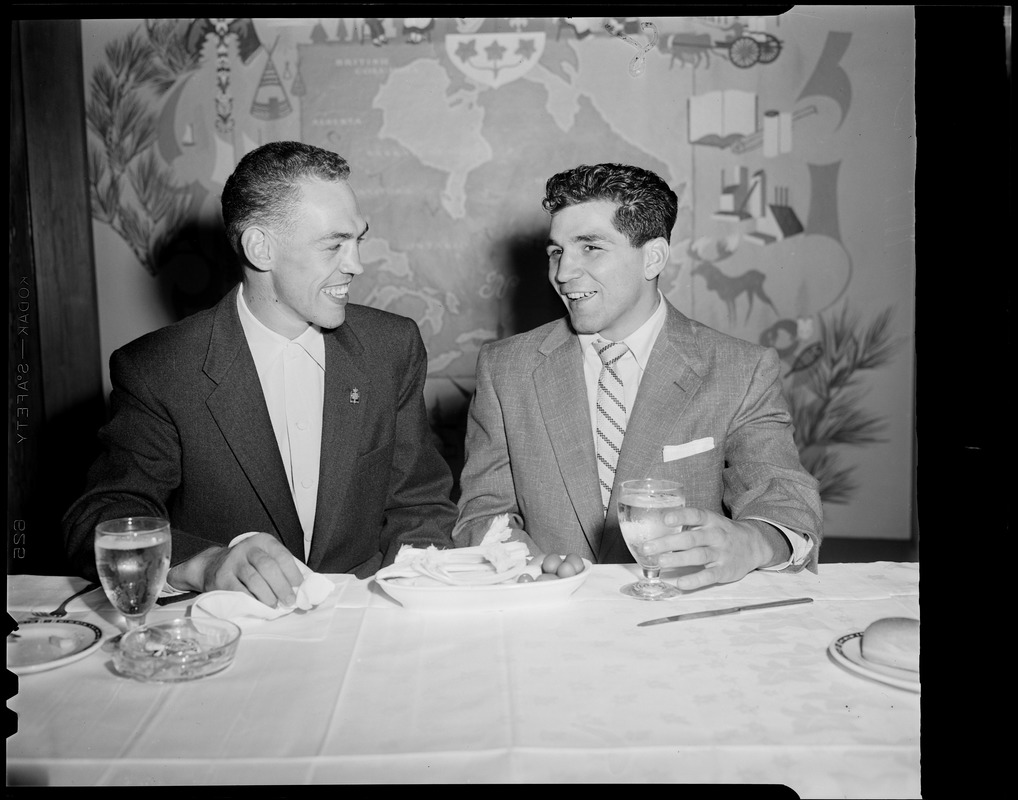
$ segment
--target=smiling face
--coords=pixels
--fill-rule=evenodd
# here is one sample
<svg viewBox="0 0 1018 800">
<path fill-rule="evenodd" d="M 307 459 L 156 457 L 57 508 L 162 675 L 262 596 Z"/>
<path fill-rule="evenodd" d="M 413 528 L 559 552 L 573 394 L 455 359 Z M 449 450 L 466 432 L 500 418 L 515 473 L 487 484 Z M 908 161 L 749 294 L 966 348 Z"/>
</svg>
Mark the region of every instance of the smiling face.
<svg viewBox="0 0 1018 800">
<path fill-rule="evenodd" d="M 633 247 L 626 236 L 618 231 L 613 224 L 616 203 L 597 200 L 564 207 L 553 214 L 547 250 L 549 258 L 549 280 L 566 305 L 573 328 L 577 333 L 588 334 L 598 333 L 612 341 L 621 340 L 636 330 L 651 316 L 657 305 L 657 277 L 667 262 L 668 246 L 664 239 L 652 239 L 640 247 Z"/>
<path fill-rule="evenodd" d="M 267 327 L 291 339 L 301 335 L 311 323 L 328 330 L 338 327 L 345 321 L 349 286 L 353 278 L 363 272 L 359 256 L 359 245 L 368 227 L 358 208 L 355 196 L 346 181 L 326 181 L 314 179 L 301 183 L 301 195 L 290 215 L 291 224 L 285 229 L 257 225 L 246 230 L 242 237 L 246 255 L 255 269 L 249 270 L 245 280 L 245 297 L 252 312 Z"/>
</svg>

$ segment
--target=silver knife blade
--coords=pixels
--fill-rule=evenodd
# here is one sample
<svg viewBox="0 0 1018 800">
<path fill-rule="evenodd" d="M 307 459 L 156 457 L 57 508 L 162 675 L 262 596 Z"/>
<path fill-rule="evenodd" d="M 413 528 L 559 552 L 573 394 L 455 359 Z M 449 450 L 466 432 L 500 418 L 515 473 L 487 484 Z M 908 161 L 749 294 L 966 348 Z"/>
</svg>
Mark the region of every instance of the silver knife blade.
<svg viewBox="0 0 1018 800">
<path fill-rule="evenodd" d="M 191 591 L 182 593 L 158 598 L 156 602 L 157 605 L 162 606 L 178 602 L 190 600 L 196 598 L 201 593 L 196 591 Z"/>
<path fill-rule="evenodd" d="M 802 597 L 801 598 L 789 599 L 706 611 L 685 613 L 646 621 L 638 623 L 638 627 L 661 624 L 671 622 L 704 618 L 736 613 L 746 610 L 792 605 L 814 602 L 812 597 Z"/>
</svg>

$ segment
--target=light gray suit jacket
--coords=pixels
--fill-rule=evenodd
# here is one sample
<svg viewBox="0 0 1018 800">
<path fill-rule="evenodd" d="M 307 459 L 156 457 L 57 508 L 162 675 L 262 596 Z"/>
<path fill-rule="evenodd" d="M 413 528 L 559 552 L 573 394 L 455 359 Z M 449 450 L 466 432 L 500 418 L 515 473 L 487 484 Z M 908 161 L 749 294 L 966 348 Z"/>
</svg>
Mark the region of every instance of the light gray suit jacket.
<svg viewBox="0 0 1018 800">
<path fill-rule="evenodd" d="M 822 509 L 815 479 L 801 466 L 781 385 L 777 352 L 718 332 L 686 317 L 668 303 L 666 322 L 653 348 L 626 430 L 607 519 L 603 511 L 579 340 L 564 318 L 519 335 L 484 345 L 478 356 L 476 391 L 469 410 L 458 522 L 452 535 L 458 546 L 477 544 L 495 515 L 509 513 L 543 553 L 577 553 L 597 563 L 628 563 L 633 561 L 619 531 L 616 503 L 621 481 L 645 477 L 676 480 L 686 485 L 688 505 L 719 512 L 733 519 L 762 518 L 811 537 L 815 545 L 806 564 L 787 568 L 816 570 L 822 527 Z M 713 438 L 712 449 L 665 462 L 664 447 Z"/>
</svg>

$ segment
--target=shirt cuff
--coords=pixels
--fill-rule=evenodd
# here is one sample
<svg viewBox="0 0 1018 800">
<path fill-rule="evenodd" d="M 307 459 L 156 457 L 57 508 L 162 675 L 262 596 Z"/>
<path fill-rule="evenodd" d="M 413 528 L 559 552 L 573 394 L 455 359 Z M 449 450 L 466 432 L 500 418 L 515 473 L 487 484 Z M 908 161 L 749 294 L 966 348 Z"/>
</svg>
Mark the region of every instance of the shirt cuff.
<svg viewBox="0 0 1018 800">
<path fill-rule="evenodd" d="M 805 535 L 791 530 L 771 520 L 760 517 L 747 517 L 744 519 L 753 519 L 767 523 L 775 527 L 785 536 L 789 543 L 792 551 L 790 559 L 776 565 L 758 568 L 763 571 L 779 571 L 794 565 L 798 566 L 805 563 L 813 547 L 813 540 Z"/>
<path fill-rule="evenodd" d="M 259 531 L 251 531 L 244 533 L 237 536 L 232 539 L 226 547 L 231 548 L 243 541 L 259 533 Z"/>
</svg>

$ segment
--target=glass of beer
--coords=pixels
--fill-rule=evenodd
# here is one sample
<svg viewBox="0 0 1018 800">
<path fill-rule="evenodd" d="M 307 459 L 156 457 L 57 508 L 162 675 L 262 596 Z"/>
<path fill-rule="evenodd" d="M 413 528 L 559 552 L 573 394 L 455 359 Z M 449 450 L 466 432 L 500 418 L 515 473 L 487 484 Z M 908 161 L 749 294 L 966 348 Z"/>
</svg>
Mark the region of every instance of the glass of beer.
<svg viewBox="0 0 1018 800">
<path fill-rule="evenodd" d="M 660 579 L 660 568 L 657 555 L 647 556 L 640 552 L 640 544 L 667 534 L 681 531 L 682 527 L 671 523 L 668 516 L 687 504 L 683 485 L 672 481 L 653 479 L 640 479 L 622 482 L 618 503 L 618 516 L 622 534 L 631 553 L 642 569 L 643 576 L 640 581 L 623 586 L 620 591 L 630 597 L 654 601 L 667 599 L 681 595 L 679 590 Z"/>
<path fill-rule="evenodd" d="M 96 526 L 94 541 L 97 571 L 102 585 L 109 600 L 124 617 L 128 631 L 143 625 L 147 614 L 154 605 L 164 585 L 169 568 L 171 551 L 170 525 L 168 520 L 156 517 L 137 516 L 103 521 Z"/>
</svg>

